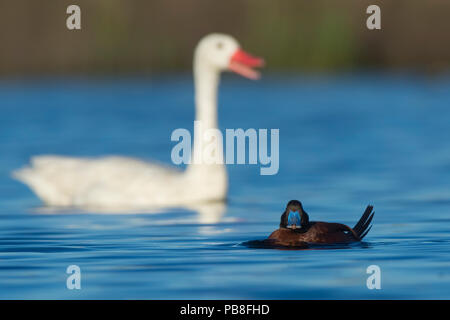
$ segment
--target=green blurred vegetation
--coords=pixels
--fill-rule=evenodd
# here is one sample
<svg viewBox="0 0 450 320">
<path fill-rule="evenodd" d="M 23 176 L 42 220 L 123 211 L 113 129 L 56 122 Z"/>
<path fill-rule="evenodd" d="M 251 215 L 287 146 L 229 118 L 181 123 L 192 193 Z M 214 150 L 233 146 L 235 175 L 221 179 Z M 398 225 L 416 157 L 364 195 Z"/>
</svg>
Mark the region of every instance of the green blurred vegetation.
<svg viewBox="0 0 450 320">
<path fill-rule="evenodd" d="M 0 76 L 14 75 L 147 73 L 191 70 L 192 50 L 202 36 L 211 32 L 223 32 L 233 34 L 248 51 L 264 57 L 268 63 L 267 69 L 275 71 L 333 71 L 366 68 L 389 69 L 417 69 L 427 71 L 448 71 L 450 64 L 450 43 L 448 33 L 450 29 L 450 0 L 391 0 L 387 1 L 349 0 L 231 0 L 225 1 L 204 0 L 0 0 Z M 71 4 L 80 5 L 82 12 L 82 30 L 71 31 L 66 28 L 66 7 Z M 382 30 L 369 31 L 366 27 L 366 8 L 371 4 L 380 5 L 382 12 Z"/>
</svg>

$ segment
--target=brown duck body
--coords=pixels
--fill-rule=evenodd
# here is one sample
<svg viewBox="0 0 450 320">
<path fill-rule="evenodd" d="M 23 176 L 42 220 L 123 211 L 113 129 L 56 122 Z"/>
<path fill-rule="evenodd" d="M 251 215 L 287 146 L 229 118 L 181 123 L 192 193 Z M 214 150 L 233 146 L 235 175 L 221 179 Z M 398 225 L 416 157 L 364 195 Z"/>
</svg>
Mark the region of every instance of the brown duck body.
<svg viewBox="0 0 450 320">
<path fill-rule="evenodd" d="M 267 239 L 269 241 L 274 245 L 287 246 L 303 246 L 309 243 L 326 244 L 348 243 L 360 241 L 367 234 L 370 229 L 369 225 L 373 217 L 372 206 L 368 206 L 358 223 L 352 228 L 346 225 L 338 223 L 318 222 L 308 222 L 308 224 L 299 229 L 294 230 L 292 229 L 281 227 L 273 232 Z"/>
<path fill-rule="evenodd" d="M 280 228 L 274 231 L 268 238 L 274 240 L 277 244 L 285 246 L 297 246 L 303 243 L 318 243 L 322 244 L 345 243 L 360 241 L 359 237 L 353 233 L 351 228 L 345 225 L 337 223 L 317 222 L 311 222 L 307 227 L 306 231 L 303 232 L 286 228 Z"/>
</svg>

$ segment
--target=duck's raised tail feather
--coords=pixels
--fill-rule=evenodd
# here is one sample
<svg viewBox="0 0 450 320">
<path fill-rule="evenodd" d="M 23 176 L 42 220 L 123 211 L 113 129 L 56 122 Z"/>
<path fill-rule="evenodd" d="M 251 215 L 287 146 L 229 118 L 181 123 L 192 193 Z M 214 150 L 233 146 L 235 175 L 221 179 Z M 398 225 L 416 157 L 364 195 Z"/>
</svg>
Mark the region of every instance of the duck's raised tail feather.
<svg viewBox="0 0 450 320">
<path fill-rule="evenodd" d="M 372 227 L 370 224 L 373 218 L 375 212 L 373 211 L 373 207 L 372 205 L 368 205 L 365 211 L 362 216 L 358 222 L 353 228 L 353 229 L 360 239 L 361 240 L 365 237 L 371 228 Z"/>
</svg>

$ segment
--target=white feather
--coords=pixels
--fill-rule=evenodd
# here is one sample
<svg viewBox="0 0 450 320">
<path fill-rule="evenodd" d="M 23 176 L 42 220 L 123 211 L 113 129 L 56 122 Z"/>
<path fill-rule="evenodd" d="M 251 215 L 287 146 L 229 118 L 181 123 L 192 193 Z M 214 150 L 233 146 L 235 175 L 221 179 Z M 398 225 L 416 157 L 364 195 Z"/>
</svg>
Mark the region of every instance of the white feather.
<svg viewBox="0 0 450 320">
<path fill-rule="evenodd" d="M 98 208 L 112 208 L 125 207 L 130 208 L 149 207 L 180 206 L 212 201 L 224 201 L 227 193 L 227 177 L 225 166 L 218 164 L 211 165 L 203 163 L 189 166 L 185 172 L 162 165 L 125 157 L 113 156 L 97 158 L 78 158 L 46 155 L 33 157 L 29 166 L 14 172 L 14 177 L 28 185 L 48 206 L 70 206 Z M 206 37 L 200 42 L 195 51 L 194 64 L 196 107 L 196 120 L 202 122 L 203 129 L 217 128 L 217 90 L 220 72 L 225 69 L 232 54 L 239 46 L 231 36 L 215 34 Z M 196 144 L 194 137 L 194 154 L 204 152 L 203 148 Z M 219 40 L 226 49 L 218 51 L 216 44 Z"/>
</svg>

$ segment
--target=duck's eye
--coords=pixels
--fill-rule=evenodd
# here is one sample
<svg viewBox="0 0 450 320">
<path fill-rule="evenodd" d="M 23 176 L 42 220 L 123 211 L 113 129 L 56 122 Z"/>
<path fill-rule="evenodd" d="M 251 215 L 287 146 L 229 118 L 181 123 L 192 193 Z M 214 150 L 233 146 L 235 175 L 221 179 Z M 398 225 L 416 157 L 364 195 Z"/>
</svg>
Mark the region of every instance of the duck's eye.
<svg viewBox="0 0 450 320">
<path fill-rule="evenodd" d="M 223 43 L 222 42 L 218 42 L 217 44 L 217 48 L 220 49 L 224 48 L 223 47 Z"/>
</svg>

